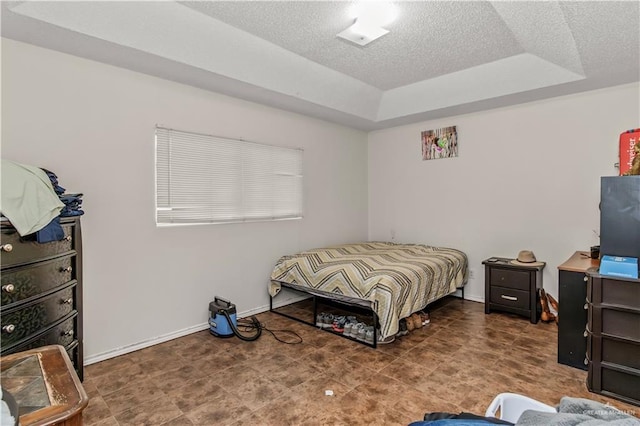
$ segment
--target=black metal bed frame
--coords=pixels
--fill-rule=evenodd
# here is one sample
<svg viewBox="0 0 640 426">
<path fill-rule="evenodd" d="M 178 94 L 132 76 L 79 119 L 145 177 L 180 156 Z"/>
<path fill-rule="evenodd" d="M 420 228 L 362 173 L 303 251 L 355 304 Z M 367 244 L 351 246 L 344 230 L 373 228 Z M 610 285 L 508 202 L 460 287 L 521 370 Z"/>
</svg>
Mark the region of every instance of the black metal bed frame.
<svg viewBox="0 0 640 426">
<path fill-rule="evenodd" d="M 277 311 L 273 306 L 273 300 L 275 296 L 270 296 L 270 312 L 274 313 L 317 328 L 373 348 L 377 348 L 377 331 L 379 327 L 378 317 L 374 310 L 376 302 L 372 302 L 368 300 L 354 298 L 338 294 L 330 293 L 282 282 L 277 282 L 284 288 L 309 295 L 312 299 L 313 307 L 313 323 L 286 313 Z M 374 329 L 373 344 L 337 332 L 330 329 L 320 328 L 315 323 L 318 313 L 318 300 L 320 300 L 322 305 L 343 309 L 347 311 L 371 316 Z M 464 302 L 464 285 L 458 289 L 461 291 L 461 298 Z M 289 305 L 284 305 L 279 308 L 281 308 Z"/>
<path fill-rule="evenodd" d="M 275 296 L 270 296 L 270 311 L 277 314 L 331 333 L 356 342 L 372 348 L 377 348 L 377 333 L 379 326 L 378 317 L 374 309 L 377 302 L 373 302 L 365 299 L 359 299 L 337 294 L 329 293 L 298 286 L 283 282 L 279 282 L 281 287 L 308 295 L 312 298 L 313 310 L 313 322 L 306 321 L 284 312 L 279 312 L 277 309 L 290 305 L 284 305 L 278 308 L 273 308 L 273 300 Z M 344 310 L 350 312 L 371 317 L 374 330 L 373 343 L 369 343 L 335 331 L 331 329 L 319 328 L 315 323 L 318 313 L 318 304 Z"/>
</svg>

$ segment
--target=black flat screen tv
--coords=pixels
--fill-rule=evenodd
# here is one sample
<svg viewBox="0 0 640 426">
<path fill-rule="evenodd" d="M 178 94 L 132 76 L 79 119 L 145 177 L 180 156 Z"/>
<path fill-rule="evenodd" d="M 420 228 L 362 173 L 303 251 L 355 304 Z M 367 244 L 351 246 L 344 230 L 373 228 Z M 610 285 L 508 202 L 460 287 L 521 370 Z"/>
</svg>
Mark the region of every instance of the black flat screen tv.
<svg viewBox="0 0 640 426">
<path fill-rule="evenodd" d="M 640 258 L 640 176 L 615 176 L 601 178 L 600 227 L 600 255 L 606 255 Z"/>
</svg>

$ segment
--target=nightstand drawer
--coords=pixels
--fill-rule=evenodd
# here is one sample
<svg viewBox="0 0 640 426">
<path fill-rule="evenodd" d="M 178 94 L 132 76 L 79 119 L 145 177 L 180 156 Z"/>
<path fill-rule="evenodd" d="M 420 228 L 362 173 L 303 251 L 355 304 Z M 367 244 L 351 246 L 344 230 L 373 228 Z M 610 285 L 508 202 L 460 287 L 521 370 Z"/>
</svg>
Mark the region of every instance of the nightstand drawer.
<svg viewBox="0 0 640 426">
<path fill-rule="evenodd" d="M 511 288 L 507 288 L 495 286 L 491 287 L 490 299 L 491 303 L 519 309 L 528 310 L 530 301 L 530 293 L 527 291 L 515 290 Z"/>
<path fill-rule="evenodd" d="M 509 269 L 492 268 L 491 273 L 490 286 L 496 286 L 510 288 L 526 291 L 529 291 L 530 287 L 530 273 L 528 272 Z"/>
</svg>

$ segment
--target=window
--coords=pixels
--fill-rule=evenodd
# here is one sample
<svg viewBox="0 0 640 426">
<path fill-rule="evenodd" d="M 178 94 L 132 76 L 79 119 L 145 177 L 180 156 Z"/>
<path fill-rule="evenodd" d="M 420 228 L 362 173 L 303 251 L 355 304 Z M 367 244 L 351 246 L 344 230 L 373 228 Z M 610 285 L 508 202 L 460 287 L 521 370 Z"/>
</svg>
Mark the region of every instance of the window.
<svg viewBox="0 0 640 426">
<path fill-rule="evenodd" d="M 162 225 L 220 223 L 290 219 L 302 218 L 302 150 L 274 146 L 238 140 L 228 139 L 157 127 L 156 134 L 156 224 Z"/>
</svg>

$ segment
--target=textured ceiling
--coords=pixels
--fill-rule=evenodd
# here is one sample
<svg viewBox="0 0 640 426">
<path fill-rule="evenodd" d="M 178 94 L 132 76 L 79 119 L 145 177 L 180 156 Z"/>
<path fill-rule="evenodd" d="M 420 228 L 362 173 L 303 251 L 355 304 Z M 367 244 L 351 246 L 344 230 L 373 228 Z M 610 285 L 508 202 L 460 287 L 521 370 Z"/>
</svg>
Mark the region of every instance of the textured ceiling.
<svg viewBox="0 0 640 426">
<path fill-rule="evenodd" d="M 388 90 L 525 52 L 490 2 L 399 2 L 395 4 L 400 18 L 385 27 L 392 33 L 381 38 L 365 48 L 358 47 L 335 36 L 353 23 L 348 14 L 350 4 L 346 2 L 195 2 L 181 3 L 192 8 L 266 40 L 308 59 L 353 77 L 382 90 Z"/>
<path fill-rule="evenodd" d="M 2 36 L 81 56 L 222 93 L 368 130 L 508 105 L 640 80 L 640 2 L 470 1 L 394 2 L 399 17 L 386 27 L 391 33 L 362 48 L 335 36 L 354 22 L 349 12 L 353 2 L 283 1 L 235 1 L 153 2 L 2 2 Z"/>
</svg>

